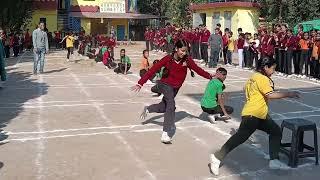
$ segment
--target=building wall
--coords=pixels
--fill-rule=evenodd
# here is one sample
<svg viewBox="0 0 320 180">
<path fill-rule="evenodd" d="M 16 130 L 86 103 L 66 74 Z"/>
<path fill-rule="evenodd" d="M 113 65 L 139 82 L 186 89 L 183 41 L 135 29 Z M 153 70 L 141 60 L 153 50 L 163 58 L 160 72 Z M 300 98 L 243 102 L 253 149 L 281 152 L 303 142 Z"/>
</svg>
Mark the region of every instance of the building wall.
<svg viewBox="0 0 320 180">
<path fill-rule="evenodd" d="M 72 5 L 99 5 L 101 0 L 90 1 L 82 0 L 72 0 Z"/>
<path fill-rule="evenodd" d="M 31 29 L 29 30 L 34 30 L 37 26 L 40 20 L 40 18 L 46 18 L 46 22 L 47 28 L 49 31 L 50 32 L 56 31 L 57 29 L 57 11 L 55 10 L 35 10 L 33 13 L 31 22 L 27 25 L 27 28 Z"/>
<path fill-rule="evenodd" d="M 128 32 L 128 20 L 126 19 L 111 19 L 111 21 L 110 25 L 113 26 L 114 26 L 115 29 L 117 29 L 117 25 L 124 25 L 125 27 L 125 34 L 127 37 L 129 33 Z"/>
<path fill-rule="evenodd" d="M 228 7 L 224 8 L 219 8 L 195 11 L 195 13 L 206 13 L 206 23 L 207 29 L 211 32 L 213 32 L 216 26 L 215 22 L 213 25 L 213 16 L 215 12 L 219 12 L 220 14 L 220 18 L 221 30 L 224 31 L 225 27 L 225 21 L 224 12 L 229 10 L 232 14 L 231 21 L 231 30 L 237 37 L 237 29 L 241 27 L 243 30 L 243 32 L 248 32 L 253 33 L 257 31 L 257 29 L 259 21 L 259 13 L 257 9 L 255 8 L 247 8 L 231 7 Z"/>
</svg>

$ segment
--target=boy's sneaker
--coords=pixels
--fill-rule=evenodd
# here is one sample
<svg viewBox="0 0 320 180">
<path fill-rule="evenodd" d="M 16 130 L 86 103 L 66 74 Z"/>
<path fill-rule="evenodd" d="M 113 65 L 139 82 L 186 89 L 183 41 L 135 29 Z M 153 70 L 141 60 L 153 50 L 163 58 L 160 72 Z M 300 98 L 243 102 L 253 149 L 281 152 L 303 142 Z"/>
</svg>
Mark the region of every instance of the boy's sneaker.
<svg viewBox="0 0 320 180">
<path fill-rule="evenodd" d="M 210 163 L 209 165 L 211 172 L 212 173 L 217 176 L 219 175 L 219 169 L 221 162 L 218 158 L 216 158 L 214 154 L 211 154 L 210 157 Z"/>
<path fill-rule="evenodd" d="M 165 144 L 170 144 L 171 143 L 171 139 L 168 134 L 167 132 L 163 131 L 161 138 L 161 142 Z"/>
<path fill-rule="evenodd" d="M 145 120 L 149 112 L 147 108 L 147 106 L 145 106 L 142 113 L 141 112 L 140 118 L 141 120 Z"/>
<path fill-rule="evenodd" d="M 281 162 L 277 159 L 273 159 L 275 160 L 270 160 L 269 163 L 269 168 L 272 169 L 279 169 L 286 170 L 290 168 L 285 164 Z"/>
<path fill-rule="evenodd" d="M 208 115 L 209 122 L 213 124 L 215 123 L 216 119 L 219 115 L 217 114 L 210 114 L 212 115 Z"/>
</svg>

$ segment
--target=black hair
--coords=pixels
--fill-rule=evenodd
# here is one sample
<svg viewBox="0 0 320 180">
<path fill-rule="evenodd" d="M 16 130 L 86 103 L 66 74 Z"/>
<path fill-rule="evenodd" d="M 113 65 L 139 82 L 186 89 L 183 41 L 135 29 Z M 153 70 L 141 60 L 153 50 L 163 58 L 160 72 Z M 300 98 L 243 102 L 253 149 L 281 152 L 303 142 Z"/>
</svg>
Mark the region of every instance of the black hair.
<svg viewBox="0 0 320 180">
<path fill-rule="evenodd" d="M 221 27 L 221 24 L 219 23 L 215 25 Z"/>
<path fill-rule="evenodd" d="M 229 32 L 231 30 L 229 28 L 225 28 L 225 32 Z"/>
<path fill-rule="evenodd" d="M 187 57 L 189 53 L 188 53 L 190 50 L 189 49 L 189 45 L 187 41 L 180 39 L 175 43 L 174 47 L 175 47 L 173 52 L 172 55 L 173 57 L 173 54 L 177 52 L 176 49 L 181 49 L 179 48 L 187 47 L 188 49 L 187 50 L 188 52 L 187 51 L 186 57 Z"/>
<path fill-rule="evenodd" d="M 225 68 L 221 67 L 220 67 L 216 69 L 216 72 L 219 72 L 227 74 L 227 70 Z"/>
<path fill-rule="evenodd" d="M 149 50 L 145 49 L 144 51 L 143 49 L 143 54 L 146 54 L 144 53 L 149 52 Z"/>
<path fill-rule="evenodd" d="M 153 65 L 154 65 L 160 61 L 157 59 L 153 61 Z"/>
<path fill-rule="evenodd" d="M 125 49 L 121 49 L 120 52 L 124 52 L 125 53 L 126 52 Z"/>
<path fill-rule="evenodd" d="M 276 61 L 272 58 L 268 57 L 262 57 L 264 58 L 260 58 L 260 60 L 258 62 L 256 69 L 256 71 L 261 73 L 262 74 L 267 76 L 266 71 L 265 73 L 264 67 L 267 66 L 269 68 L 273 66 L 274 65 L 276 65 Z"/>
<path fill-rule="evenodd" d="M 242 28 L 237 28 L 239 29 L 237 30 L 242 32 L 243 31 Z"/>
</svg>

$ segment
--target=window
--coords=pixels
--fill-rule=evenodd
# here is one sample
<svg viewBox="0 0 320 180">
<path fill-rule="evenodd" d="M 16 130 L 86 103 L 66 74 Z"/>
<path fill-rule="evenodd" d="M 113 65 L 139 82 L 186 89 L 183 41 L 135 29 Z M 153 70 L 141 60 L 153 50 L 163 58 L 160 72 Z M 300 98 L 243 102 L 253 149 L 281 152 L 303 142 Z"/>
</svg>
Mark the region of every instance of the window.
<svg viewBox="0 0 320 180">
<path fill-rule="evenodd" d="M 224 28 L 229 28 L 231 31 L 232 19 L 232 12 L 230 11 L 225 11 L 224 14 Z"/>
<path fill-rule="evenodd" d="M 215 12 L 214 11 L 213 15 L 212 19 L 213 17 L 213 20 L 212 29 L 213 27 L 212 31 L 213 33 L 215 29 L 217 24 L 220 23 L 220 12 Z"/>
</svg>

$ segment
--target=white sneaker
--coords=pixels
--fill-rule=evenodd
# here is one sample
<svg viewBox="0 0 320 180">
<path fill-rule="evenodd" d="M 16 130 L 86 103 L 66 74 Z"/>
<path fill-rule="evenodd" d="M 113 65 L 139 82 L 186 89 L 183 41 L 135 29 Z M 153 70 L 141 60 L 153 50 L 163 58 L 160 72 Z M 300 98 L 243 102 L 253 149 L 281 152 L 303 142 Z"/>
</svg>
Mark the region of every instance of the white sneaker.
<svg viewBox="0 0 320 180">
<path fill-rule="evenodd" d="M 291 75 L 286 76 L 289 78 L 293 78 L 295 76 Z"/>
<path fill-rule="evenodd" d="M 286 170 L 290 168 L 288 166 L 277 159 L 273 159 L 275 160 L 270 160 L 269 163 L 269 168 L 272 169 L 279 169 Z"/>
<path fill-rule="evenodd" d="M 161 138 L 161 142 L 166 144 L 171 143 L 171 139 L 168 134 L 167 132 L 163 131 Z"/>
<path fill-rule="evenodd" d="M 219 175 L 219 169 L 221 161 L 220 160 L 216 158 L 214 154 L 211 154 L 210 157 L 210 169 L 213 174 L 217 176 Z"/>
<path fill-rule="evenodd" d="M 307 77 L 308 76 L 304 75 L 300 78 L 306 79 Z"/>
<path fill-rule="evenodd" d="M 141 120 L 145 120 L 149 112 L 147 108 L 147 106 L 145 106 L 142 113 L 141 112 L 140 118 Z"/>
<path fill-rule="evenodd" d="M 208 118 L 210 122 L 210 123 L 214 124 L 216 120 L 216 115 L 209 115 Z"/>
</svg>

